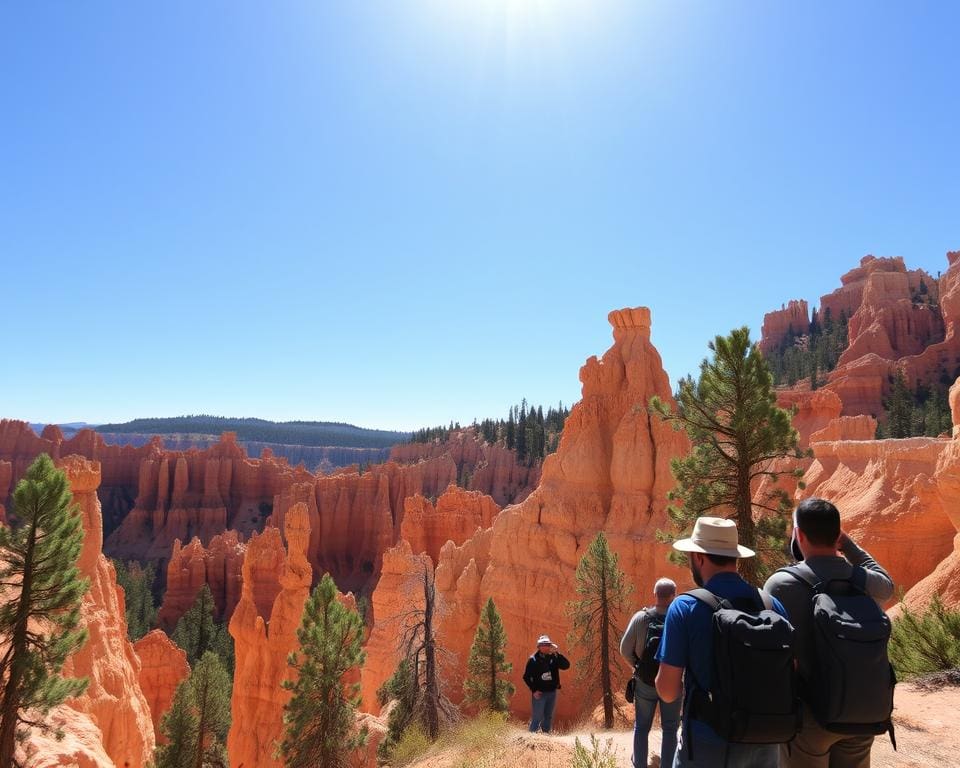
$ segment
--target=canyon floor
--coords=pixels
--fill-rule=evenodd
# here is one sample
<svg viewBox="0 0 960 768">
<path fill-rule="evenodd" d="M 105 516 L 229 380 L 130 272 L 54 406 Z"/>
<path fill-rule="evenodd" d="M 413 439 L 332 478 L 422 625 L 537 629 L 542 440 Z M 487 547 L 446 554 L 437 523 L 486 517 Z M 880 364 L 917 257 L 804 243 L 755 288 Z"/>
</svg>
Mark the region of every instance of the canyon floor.
<svg viewBox="0 0 960 768">
<path fill-rule="evenodd" d="M 616 756 L 618 768 L 631 768 L 632 731 L 622 728 L 610 731 L 599 731 L 585 726 L 552 735 L 530 734 L 516 724 L 506 727 L 497 735 L 480 744 L 459 742 L 435 748 L 421 758 L 407 765 L 411 768 L 571 768 L 576 738 L 589 748 L 591 733 Z M 956 727 L 956 713 L 960 712 L 960 687 L 949 687 L 930 693 L 912 685 L 902 685 L 897 688 L 895 720 L 899 750 L 895 752 L 886 736 L 876 738 L 872 754 L 872 765 L 876 768 L 944 768 L 958 764 L 960 752 L 960 731 Z M 660 731 L 653 729 L 650 740 L 651 754 L 659 753 Z"/>
</svg>

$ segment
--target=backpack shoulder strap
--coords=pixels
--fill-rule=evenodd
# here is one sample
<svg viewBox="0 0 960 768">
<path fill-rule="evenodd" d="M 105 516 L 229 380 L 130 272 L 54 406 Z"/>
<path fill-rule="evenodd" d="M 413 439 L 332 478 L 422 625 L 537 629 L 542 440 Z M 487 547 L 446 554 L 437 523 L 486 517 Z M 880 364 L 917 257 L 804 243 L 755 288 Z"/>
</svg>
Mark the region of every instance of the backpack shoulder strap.
<svg viewBox="0 0 960 768">
<path fill-rule="evenodd" d="M 776 571 L 778 573 L 785 573 L 805 584 L 815 592 L 821 592 L 824 584 L 815 573 L 808 566 L 804 567 L 802 563 L 781 568 Z"/>
<path fill-rule="evenodd" d="M 853 566 L 849 581 L 857 590 L 867 595 L 867 575 L 866 570 L 861 566 Z"/>
<path fill-rule="evenodd" d="M 708 590 L 701 588 L 686 591 L 685 594 L 690 596 L 710 607 L 713 612 L 720 610 L 726 601 L 714 594 Z"/>
</svg>

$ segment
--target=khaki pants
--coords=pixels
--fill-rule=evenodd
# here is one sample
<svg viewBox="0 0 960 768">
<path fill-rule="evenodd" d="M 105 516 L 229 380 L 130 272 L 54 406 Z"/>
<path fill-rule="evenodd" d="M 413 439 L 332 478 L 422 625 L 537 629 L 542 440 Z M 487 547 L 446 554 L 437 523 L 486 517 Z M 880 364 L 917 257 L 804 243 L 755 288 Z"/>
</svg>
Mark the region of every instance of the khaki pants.
<svg viewBox="0 0 960 768">
<path fill-rule="evenodd" d="M 782 745 L 780 749 L 780 768 L 870 768 L 870 756 L 874 735 L 860 735 L 852 736 L 833 733 L 825 730 L 808 713 L 804 712 L 802 731 L 787 745 Z"/>
</svg>

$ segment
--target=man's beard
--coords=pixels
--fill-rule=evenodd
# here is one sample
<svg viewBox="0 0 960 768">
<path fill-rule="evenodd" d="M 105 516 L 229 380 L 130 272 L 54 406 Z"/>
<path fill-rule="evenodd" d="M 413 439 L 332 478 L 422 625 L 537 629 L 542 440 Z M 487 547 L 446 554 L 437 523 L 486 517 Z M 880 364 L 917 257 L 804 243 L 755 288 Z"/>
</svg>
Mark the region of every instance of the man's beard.
<svg viewBox="0 0 960 768">
<path fill-rule="evenodd" d="M 690 568 L 693 579 L 695 583 L 698 587 L 703 587 L 704 583 L 703 577 L 701 571 L 692 556 L 690 556 L 689 561 Z"/>
</svg>

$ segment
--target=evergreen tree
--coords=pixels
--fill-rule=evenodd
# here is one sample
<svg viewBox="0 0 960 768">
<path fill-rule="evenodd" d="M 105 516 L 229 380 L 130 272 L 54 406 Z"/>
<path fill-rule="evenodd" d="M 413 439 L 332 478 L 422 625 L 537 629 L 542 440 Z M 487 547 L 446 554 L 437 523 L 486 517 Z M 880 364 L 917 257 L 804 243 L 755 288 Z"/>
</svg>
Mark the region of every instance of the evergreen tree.
<svg viewBox="0 0 960 768">
<path fill-rule="evenodd" d="M 362 650 L 363 624 L 358 613 L 342 605 L 337 598 L 337 589 L 329 574 L 325 574 L 307 602 L 297 635 L 300 649 L 290 654 L 288 662 L 297 673 L 296 683 L 286 679 L 282 685 L 293 694 L 284 711 L 285 732 L 279 751 L 288 766 L 315 765 L 330 768 L 347 768 L 352 751 L 364 746 L 367 734 L 365 730 L 352 735 L 355 711 L 359 704 L 359 684 L 344 685 L 343 676 L 364 663 L 364 654 Z"/>
<path fill-rule="evenodd" d="M 134 643 L 145 635 L 155 626 L 157 611 L 152 589 L 155 578 L 155 566 L 151 561 L 145 568 L 135 561 L 124 564 L 120 561 L 114 561 L 117 582 L 124 589 L 128 638 Z"/>
<path fill-rule="evenodd" d="M 913 396 L 907 385 L 903 372 L 898 369 L 894 377 L 892 388 L 887 407 L 887 428 L 888 436 L 894 438 L 909 438 L 913 432 Z"/>
<path fill-rule="evenodd" d="M 80 515 L 74 504 L 65 473 L 56 469 L 49 456 L 42 454 L 33 463 L 14 490 L 12 510 L 18 522 L 12 527 L 0 525 L 0 583 L 3 587 L 4 601 L 0 609 L 0 644 L 4 648 L 0 664 L 0 765 L 13 766 L 17 740 L 26 733 L 21 726 L 37 726 L 46 732 L 45 717 L 49 711 L 69 697 L 79 695 L 86 688 L 87 680 L 61 677 L 64 661 L 86 641 L 86 630 L 78 629 L 82 596 L 89 586 L 76 566 L 84 536 Z"/>
<path fill-rule="evenodd" d="M 170 710 L 161 722 L 161 731 L 168 740 L 168 744 L 157 748 L 155 752 L 156 768 L 229 768 L 225 747 L 225 743 L 231 720 L 230 704 L 232 680 L 216 653 L 207 651 L 192 670 L 188 679 L 179 684 Z"/>
<path fill-rule="evenodd" d="M 579 679 L 594 687 L 599 685 L 604 707 L 604 728 L 613 728 L 613 672 L 620 669 L 619 643 L 622 635 L 621 623 L 626 607 L 626 599 L 632 591 L 618 565 L 618 556 L 609 547 L 606 537 L 602 531 L 597 534 L 580 560 L 576 572 L 577 600 L 569 602 L 567 607 L 572 623 L 569 643 L 582 647 L 583 655 L 577 666 Z"/>
<path fill-rule="evenodd" d="M 234 665 L 234 653 L 233 642 L 225 622 L 216 622 L 214 616 L 216 608 L 209 586 L 205 583 L 198 593 L 193 604 L 178 621 L 171 638 L 176 644 L 186 652 L 190 664 L 194 665 L 208 651 L 212 651 L 218 655 L 228 672 L 232 677 Z"/>
<path fill-rule="evenodd" d="M 482 610 L 478 627 L 470 651 L 467 666 L 468 676 L 464 684 L 467 703 L 480 705 L 485 709 L 494 712 L 507 712 L 509 708 L 509 701 L 515 690 L 513 684 L 502 677 L 512 671 L 512 664 L 506 661 L 505 651 L 507 639 L 503 623 L 491 596 Z"/>
<path fill-rule="evenodd" d="M 190 695 L 188 682 L 184 681 L 177 688 L 170 709 L 162 716 L 159 728 L 161 733 L 167 740 L 166 744 L 158 745 L 155 751 L 154 761 L 156 768 L 192 768 L 195 760 L 193 752 L 197 739 L 197 719 L 192 710 L 189 699 Z"/>
<path fill-rule="evenodd" d="M 679 429 L 685 429 L 693 445 L 689 454 L 670 462 L 677 485 L 669 497 L 680 503 L 668 509 L 676 531 L 663 535 L 669 539 L 687 534 L 698 516 L 709 514 L 735 518 L 742 544 L 758 551 L 759 558 L 740 559 L 741 574 L 751 583 L 757 583 L 771 566 L 779 566 L 784 560 L 786 521 L 792 507 L 789 495 L 775 484 L 782 475 L 801 477 L 800 469 L 785 470 L 778 460 L 789 457 L 802 458 L 796 430 L 791 426 L 792 413 L 777 407 L 769 367 L 755 344 L 750 343 L 749 330 L 745 326 L 726 336 L 718 336 L 708 345 L 714 356 L 701 362 L 699 380 L 694 384 L 691 379 L 681 381 L 676 412 L 655 396 L 650 403 L 651 409 Z M 766 478 L 773 489 L 755 502 L 752 491 L 756 482 Z"/>
</svg>

